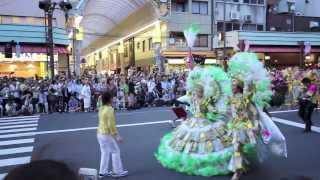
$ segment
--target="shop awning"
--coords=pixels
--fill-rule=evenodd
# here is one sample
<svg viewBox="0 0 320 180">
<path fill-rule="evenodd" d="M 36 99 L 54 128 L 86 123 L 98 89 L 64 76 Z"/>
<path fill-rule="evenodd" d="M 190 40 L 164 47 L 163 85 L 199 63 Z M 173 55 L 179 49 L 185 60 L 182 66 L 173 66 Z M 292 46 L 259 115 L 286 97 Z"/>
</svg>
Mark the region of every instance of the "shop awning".
<svg viewBox="0 0 320 180">
<path fill-rule="evenodd" d="M 255 47 L 250 47 L 250 51 L 259 53 L 300 53 L 300 51 L 301 51 L 299 47 L 282 47 L 276 46 L 278 47 L 266 46 L 253 46 Z M 316 53 L 320 52 L 320 47 L 312 47 L 311 50 L 312 53 Z"/>
<path fill-rule="evenodd" d="M 188 54 L 188 52 L 186 51 L 164 51 L 160 54 L 162 54 L 162 56 L 169 58 L 181 58 L 181 57 L 183 58 L 187 56 Z M 214 51 L 192 51 L 192 53 L 197 55 L 206 56 L 208 58 L 214 58 L 216 57 Z"/>
<path fill-rule="evenodd" d="M 47 48 L 44 46 L 37 45 L 39 46 L 31 45 L 21 45 L 21 53 L 47 53 Z M 60 53 L 58 54 L 68 54 L 69 52 L 67 48 L 65 47 L 58 46 L 54 47 L 54 53 L 56 54 Z M 4 45 L 0 45 L 0 52 L 4 52 Z M 13 53 L 15 53 L 16 49 L 14 45 L 13 49 Z"/>
</svg>

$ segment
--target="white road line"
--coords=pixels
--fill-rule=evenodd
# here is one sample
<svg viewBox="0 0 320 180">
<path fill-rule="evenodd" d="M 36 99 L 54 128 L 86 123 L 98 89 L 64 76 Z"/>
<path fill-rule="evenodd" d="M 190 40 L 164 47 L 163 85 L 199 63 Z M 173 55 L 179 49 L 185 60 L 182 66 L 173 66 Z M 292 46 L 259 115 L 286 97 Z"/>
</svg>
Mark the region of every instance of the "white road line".
<svg viewBox="0 0 320 180">
<path fill-rule="evenodd" d="M 268 113 L 275 114 L 279 113 L 292 112 L 297 112 L 300 110 L 296 109 L 292 109 L 290 110 L 286 110 L 276 111 L 272 111 Z M 320 108 L 316 108 L 315 110 L 320 110 Z"/>
<path fill-rule="evenodd" d="M 23 124 L 34 123 L 38 123 L 38 120 L 30 120 L 30 121 L 16 122 L 1 123 L 0 122 L 0 126 L 6 125 L 10 125 Z"/>
<path fill-rule="evenodd" d="M 24 133 L 20 133 L 8 134 L 0 135 L 0 139 L 7 138 L 14 138 L 21 137 L 30 136 L 34 136 L 35 134 L 35 132 L 28 132 Z"/>
<path fill-rule="evenodd" d="M 4 130 L 0 130 L 0 134 L 9 133 L 21 132 L 30 131 L 34 131 L 38 129 L 36 128 L 22 128 L 20 129 L 16 129 Z"/>
<path fill-rule="evenodd" d="M 305 126 L 304 124 L 291 121 L 287 120 L 274 117 L 273 118 L 272 117 L 273 121 L 284 124 L 295 127 L 302 128 L 303 128 L 304 130 Z M 315 132 L 316 132 L 320 133 L 320 127 L 312 126 L 312 130 Z"/>
<path fill-rule="evenodd" d="M 4 126 L 0 126 L 0 129 L 10 129 L 15 128 L 30 127 L 36 127 L 39 125 L 37 124 L 24 124 L 22 125 L 18 125 Z"/>
<path fill-rule="evenodd" d="M 25 164 L 30 162 L 31 160 L 31 156 L 28 156 L 24 157 L 13 158 L 7 159 L 1 159 L 0 162 L 0 167 L 10 166 L 17 165 Z"/>
<path fill-rule="evenodd" d="M 41 115 L 36 115 L 34 116 L 23 116 L 9 117 L 0 118 L 0 121 L 3 120 L 18 119 L 33 118 L 39 118 L 40 116 Z"/>
<path fill-rule="evenodd" d="M 4 179 L 7 174 L 8 173 L 2 173 L 4 174 L 0 174 L 0 180 Z"/>
<path fill-rule="evenodd" d="M 169 109 L 164 109 L 162 110 L 158 110 L 150 111 L 152 110 L 148 111 L 144 111 L 130 112 L 117 112 L 116 115 L 127 115 L 138 114 L 142 114 L 150 112 L 164 112 L 173 111 Z"/>
<path fill-rule="evenodd" d="M 11 148 L 4 149 L 0 150 L 0 155 L 5 155 L 16 154 L 23 153 L 32 152 L 33 150 L 33 146 L 27 146 L 27 147 Z"/>
<path fill-rule="evenodd" d="M 23 144 L 34 143 L 35 138 L 34 140 L 34 138 L 31 138 L 27 139 L 22 139 L 12 140 L 4 141 L 0 141 L 0 146 L 12 145 Z"/>
<path fill-rule="evenodd" d="M 39 118 L 29 118 L 25 119 L 18 119 L 4 120 L 0 120 L 0 123 L 13 122 L 29 121 L 34 120 L 39 120 Z"/>
<path fill-rule="evenodd" d="M 47 131 L 35 132 L 36 135 L 49 134 L 61 133 L 68 132 L 84 131 L 87 130 L 95 130 L 98 128 L 96 127 L 87 127 L 85 128 L 79 128 L 71 129 L 57 130 Z M 139 123 L 127 124 L 117 125 L 117 127 L 123 127 L 138 126 L 147 125 L 158 124 L 162 124 L 170 122 L 172 120 L 166 120 L 162 121 L 150 122 L 143 123 Z M 1 135 L 0 137 L 1 139 Z"/>
</svg>

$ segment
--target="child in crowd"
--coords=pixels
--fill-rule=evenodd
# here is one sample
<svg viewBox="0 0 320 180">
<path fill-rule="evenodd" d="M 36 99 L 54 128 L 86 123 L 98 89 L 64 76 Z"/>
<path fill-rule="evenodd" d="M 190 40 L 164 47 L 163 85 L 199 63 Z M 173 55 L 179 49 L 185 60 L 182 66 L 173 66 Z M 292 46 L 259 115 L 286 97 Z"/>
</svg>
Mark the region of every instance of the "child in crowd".
<svg viewBox="0 0 320 180">
<path fill-rule="evenodd" d="M 116 109 L 121 109 L 119 110 L 124 109 L 125 109 L 126 105 L 125 107 L 125 94 L 123 88 L 118 88 L 117 95 L 117 100 L 116 98 L 117 102 L 116 105 Z"/>
<path fill-rule="evenodd" d="M 80 112 L 81 109 L 79 101 L 76 99 L 74 95 L 71 95 L 70 99 L 68 103 L 69 108 L 69 112 Z"/>
</svg>

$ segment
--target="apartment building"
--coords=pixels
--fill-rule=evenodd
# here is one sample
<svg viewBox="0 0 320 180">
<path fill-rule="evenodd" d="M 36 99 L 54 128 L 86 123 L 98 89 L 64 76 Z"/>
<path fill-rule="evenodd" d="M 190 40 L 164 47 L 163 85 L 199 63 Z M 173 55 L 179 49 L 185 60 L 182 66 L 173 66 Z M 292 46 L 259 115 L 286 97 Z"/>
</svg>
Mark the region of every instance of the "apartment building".
<svg viewBox="0 0 320 180">
<path fill-rule="evenodd" d="M 224 21 L 225 23 L 225 28 L 226 32 L 231 31 L 241 30 L 246 31 L 265 31 L 266 15 L 266 4 L 265 0 L 215 0 L 214 13 L 215 26 L 216 32 L 222 32 L 224 27 Z"/>
<path fill-rule="evenodd" d="M 103 42 L 97 41 L 93 44 L 98 44 L 101 46 L 94 46 L 99 50 L 93 51 L 89 50 L 91 46 L 83 51 L 89 66 L 102 65 L 103 67 L 96 69 L 103 69 L 114 70 L 134 65 L 140 68 L 149 69 L 155 64 L 156 53 L 154 48 L 157 43 L 161 44 L 161 59 L 170 70 L 172 68 L 185 69 L 184 59 L 187 55 L 188 50 L 186 41 L 182 32 L 189 27 L 192 23 L 198 25 L 200 30 L 193 49 L 193 53 L 207 56 L 209 63 L 213 63 L 214 55 L 212 48 L 212 34 L 214 30 L 212 24 L 212 0 L 181 0 L 159 1 L 156 0 L 151 3 L 148 3 L 119 24 L 118 29 L 116 26 L 118 36 L 123 32 L 122 42 L 114 43 L 106 38 L 102 38 L 106 44 L 96 42 Z M 99 51 L 103 51 L 101 56 L 103 60 L 102 63 L 94 63 L 99 60 Z M 110 30 L 107 34 L 113 34 L 114 30 Z M 140 25 L 135 27 L 134 21 Z M 129 26 L 132 31 L 126 31 Z M 123 46 L 119 48 L 113 48 L 116 46 Z M 119 53 L 119 50 L 124 53 Z"/>
</svg>

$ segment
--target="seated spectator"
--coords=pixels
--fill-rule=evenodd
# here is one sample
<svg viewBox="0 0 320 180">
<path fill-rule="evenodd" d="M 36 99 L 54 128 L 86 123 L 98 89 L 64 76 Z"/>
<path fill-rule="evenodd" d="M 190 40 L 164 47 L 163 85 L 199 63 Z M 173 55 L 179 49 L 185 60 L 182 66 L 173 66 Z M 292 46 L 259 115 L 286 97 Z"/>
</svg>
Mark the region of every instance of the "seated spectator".
<svg viewBox="0 0 320 180">
<path fill-rule="evenodd" d="M 59 162 L 48 160 L 43 160 L 39 161 L 34 161 L 30 163 L 20 166 L 19 166 L 11 171 L 4 179 L 5 180 L 58 180 L 76 180 L 80 179 L 76 173 L 69 168 L 66 164 Z"/>
<path fill-rule="evenodd" d="M 74 95 L 71 95 L 70 99 L 68 103 L 69 108 L 69 112 L 80 112 L 81 110 L 80 104 L 78 100 L 76 99 Z"/>
<path fill-rule="evenodd" d="M 7 115 L 10 116 L 14 116 L 18 115 L 17 109 L 17 105 L 14 101 L 14 100 L 10 98 L 5 106 L 5 110 Z"/>
</svg>

